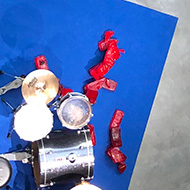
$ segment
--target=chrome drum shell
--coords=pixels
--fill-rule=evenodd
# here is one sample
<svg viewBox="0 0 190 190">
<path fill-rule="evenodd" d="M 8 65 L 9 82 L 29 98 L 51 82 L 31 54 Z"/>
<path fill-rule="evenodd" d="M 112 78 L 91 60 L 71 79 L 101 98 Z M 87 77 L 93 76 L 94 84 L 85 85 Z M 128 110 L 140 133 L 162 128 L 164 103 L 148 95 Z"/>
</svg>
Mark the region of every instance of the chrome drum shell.
<svg viewBox="0 0 190 190">
<path fill-rule="evenodd" d="M 52 132 L 45 138 L 38 141 L 32 143 L 32 154 L 33 160 L 32 162 L 34 174 L 37 186 L 40 187 L 48 186 L 52 185 L 56 183 L 62 183 L 70 181 L 77 182 L 81 180 L 81 179 L 88 180 L 92 179 L 93 177 L 94 160 L 93 147 L 89 130 L 88 129 L 74 130 L 70 130 L 66 129 L 60 131 Z"/>
</svg>

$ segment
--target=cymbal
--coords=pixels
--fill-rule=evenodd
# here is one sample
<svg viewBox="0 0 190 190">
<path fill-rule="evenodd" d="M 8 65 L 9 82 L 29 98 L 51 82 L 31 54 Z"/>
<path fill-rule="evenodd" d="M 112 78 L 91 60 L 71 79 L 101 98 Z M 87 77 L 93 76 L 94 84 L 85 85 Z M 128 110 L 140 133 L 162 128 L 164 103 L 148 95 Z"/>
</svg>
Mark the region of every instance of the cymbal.
<svg viewBox="0 0 190 190">
<path fill-rule="evenodd" d="M 42 69 L 38 69 L 28 74 L 24 80 L 22 84 L 22 94 L 24 98 L 27 103 L 40 104 L 47 104 L 53 100 L 56 96 L 58 92 L 59 86 L 59 81 L 57 78 L 51 71 Z"/>
</svg>

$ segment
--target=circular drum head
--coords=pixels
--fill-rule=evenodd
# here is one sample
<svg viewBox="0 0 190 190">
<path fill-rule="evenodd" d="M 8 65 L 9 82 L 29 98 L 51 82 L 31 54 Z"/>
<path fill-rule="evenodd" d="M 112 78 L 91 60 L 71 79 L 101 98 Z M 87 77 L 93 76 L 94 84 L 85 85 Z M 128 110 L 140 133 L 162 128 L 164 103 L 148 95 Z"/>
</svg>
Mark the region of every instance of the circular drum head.
<svg viewBox="0 0 190 190">
<path fill-rule="evenodd" d="M 86 96 L 82 95 L 79 93 L 70 93 L 68 98 L 64 99 L 60 106 L 57 110 L 57 113 L 59 118 L 62 123 L 62 125 L 70 129 L 78 129 L 83 127 L 89 122 L 91 117 L 92 117 L 92 109 L 90 104 Z"/>
<path fill-rule="evenodd" d="M 10 180 L 12 175 L 12 169 L 11 165 L 8 160 L 2 157 L 0 157 L 0 188 L 2 188 L 6 186 Z"/>
<path fill-rule="evenodd" d="M 44 137 L 50 132 L 53 127 L 53 115 L 49 109 L 46 105 L 40 106 L 28 104 L 21 106 L 21 108 L 15 113 L 14 118 L 14 129 L 17 133 L 21 139 L 28 141 L 32 141 L 32 142 L 40 139 Z"/>
</svg>

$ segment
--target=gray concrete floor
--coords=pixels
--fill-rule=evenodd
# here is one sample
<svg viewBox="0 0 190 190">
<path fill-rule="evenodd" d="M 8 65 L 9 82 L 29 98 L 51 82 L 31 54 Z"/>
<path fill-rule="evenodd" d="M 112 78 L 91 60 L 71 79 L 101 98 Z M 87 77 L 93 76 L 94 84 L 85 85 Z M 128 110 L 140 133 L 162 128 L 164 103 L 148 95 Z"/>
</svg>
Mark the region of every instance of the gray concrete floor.
<svg viewBox="0 0 190 190">
<path fill-rule="evenodd" d="M 132 0 L 130 1 L 165 13 L 166 13 L 176 16 L 179 18 L 177 26 L 161 80 L 153 107 L 151 113 L 145 134 L 134 171 L 129 189 L 132 190 L 190 190 L 190 79 L 190 4 L 190 0 Z"/>
</svg>

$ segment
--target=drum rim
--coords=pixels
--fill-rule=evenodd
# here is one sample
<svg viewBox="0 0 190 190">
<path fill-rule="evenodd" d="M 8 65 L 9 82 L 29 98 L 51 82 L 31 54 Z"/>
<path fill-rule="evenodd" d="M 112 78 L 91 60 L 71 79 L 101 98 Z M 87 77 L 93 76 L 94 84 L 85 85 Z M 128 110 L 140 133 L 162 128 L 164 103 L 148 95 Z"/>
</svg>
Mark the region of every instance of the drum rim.
<svg viewBox="0 0 190 190">
<path fill-rule="evenodd" d="M 12 167 L 9 161 L 5 158 L 1 156 L 0 155 L 0 159 L 4 160 L 6 163 L 8 167 L 9 171 L 9 176 L 6 182 L 7 183 L 4 183 L 1 187 L 0 185 L 0 189 L 4 188 L 9 182 L 12 176 Z"/>
<path fill-rule="evenodd" d="M 70 129 L 74 129 L 75 130 L 80 129 L 88 124 L 90 120 L 93 115 L 92 112 L 92 108 L 90 103 L 87 97 L 83 94 L 76 92 L 71 92 L 73 93 L 68 93 L 66 96 L 68 95 L 69 96 L 66 100 L 64 96 L 64 100 L 60 103 L 60 105 L 57 109 L 57 114 L 62 124 L 62 126 Z M 60 115 L 61 115 L 61 112 L 64 105 L 66 105 L 67 102 L 71 100 L 72 99 L 80 99 L 84 100 L 84 101 L 88 106 L 89 110 L 89 114 L 87 119 L 86 120 L 86 121 L 81 124 L 76 127 L 78 128 L 76 128 L 72 125 L 70 125 L 66 122 L 63 119 Z"/>
<path fill-rule="evenodd" d="M 16 108 L 16 110 L 14 112 L 14 118 L 15 116 L 20 109 L 24 106 L 29 105 L 25 102 L 21 104 Z"/>
</svg>

